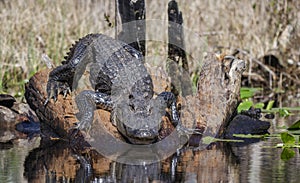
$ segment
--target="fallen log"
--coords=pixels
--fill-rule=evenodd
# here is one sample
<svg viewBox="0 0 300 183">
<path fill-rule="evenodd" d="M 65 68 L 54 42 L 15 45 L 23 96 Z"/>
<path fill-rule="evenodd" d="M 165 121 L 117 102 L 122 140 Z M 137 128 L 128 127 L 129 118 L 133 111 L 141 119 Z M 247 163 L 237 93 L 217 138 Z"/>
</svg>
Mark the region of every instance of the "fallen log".
<svg viewBox="0 0 300 183">
<path fill-rule="evenodd" d="M 205 135 L 216 136 L 220 135 L 227 124 L 230 117 L 237 106 L 241 79 L 241 74 L 245 67 L 244 61 L 228 56 L 218 58 L 214 53 L 208 53 L 203 60 L 202 68 L 199 74 L 198 89 L 196 94 L 187 96 L 183 98 L 179 98 L 178 103 L 181 107 L 180 113 L 182 123 L 189 128 L 196 128 Z M 46 105 L 44 105 L 46 98 L 46 87 L 48 76 L 50 70 L 42 70 L 34 75 L 29 81 L 26 86 L 25 96 L 27 101 L 31 108 L 35 111 L 41 122 L 41 131 L 44 136 L 52 138 L 57 137 L 67 139 L 73 138 L 72 133 L 74 131 L 69 129 L 78 121 L 76 118 L 77 109 L 75 101 L 76 92 L 73 92 L 65 98 L 60 94 L 56 102 L 51 101 Z M 147 66 L 148 70 L 153 77 L 154 89 L 156 93 L 170 89 L 170 80 L 163 71 L 158 69 Z M 95 111 L 100 118 L 99 120 L 112 135 L 119 139 L 122 139 L 116 128 L 110 121 L 110 113 L 100 109 Z M 163 129 L 160 135 L 160 139 L 162 139 L 170 134 L 174 129 L 167 117 L 163 117 Z"/>
</svg>

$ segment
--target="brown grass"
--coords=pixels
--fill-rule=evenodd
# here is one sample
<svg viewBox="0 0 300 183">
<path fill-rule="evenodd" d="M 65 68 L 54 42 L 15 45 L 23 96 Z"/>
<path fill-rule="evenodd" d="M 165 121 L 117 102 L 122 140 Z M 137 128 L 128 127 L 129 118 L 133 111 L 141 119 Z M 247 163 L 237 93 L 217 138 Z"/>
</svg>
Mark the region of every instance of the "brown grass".
<svg viewBox="0 0 300 183">
<path fill-rule="evenodd" d="M 43 53 L 47 54 L 56 64 L 62 61 L 65 54 L 71 44 L 77 39 L 91 32 L 99 32 L 108 28 L 107 24 L 104 20 L 104 13 L 106 12 L 113 15 L 114 11 L 114 5 L 109 1 L 101 1 L 85 0 L 77 1 L 25 0 L 27 1 L 19 0 L 10 1 L 8 0 L 2 0 L 0 3 L 0 20 L 1 24 L 0 29 L 1 34 L 0 49 L 0 62 L 1 66 L 0 83 L 0 91 L 10 93 L 14 95 L 22 95 L 25 82 L 36 72 L 45 66 L 41 58 Z"/>
<path fill-rule="evenodd" d="M 110 15 L 110 20 L 114 23 L 115 10 L 114 1 L 102 0 L 79 0 L 75 1 L 69 0 L 62 1 L 44 0 L 0 0 L 0 65 L 0 93 L 5 92 L 14 95 L 22 95 L 24 90 L 23 84 L 36 72 L 45 66 L 41 58 L 44 52 L 57 64 L 61 62 L 70 45 L 79 38 L 91 32 L 107 32 L 114 36 L 113 31 L 105 20 L 104 13 Z M 201 37 L 202 43 L 190 40 L 186 44 L 192 56 L 204 51 L 214 51 L 221 47 L 231 50 L 237 48 L 248 51 L 244 56 L 247 61 L 251 61 L 249 57 L 258 58 L 270 53 L 276 55 L 284 66 L 291 67 L 296 74 L 291 77 L 299 77 L 299 71 L 300 49 L 300 33 L 299 29 L 300 11 L 300 4 L 299 0 L 279 1 L 274 0 L 266 1 L 250 1 L 246 0 L 234 1 L 228 0 L 222 1 L 218 0 L 214 1 L 207 0 L 187 1 L 180 0 L 179 5 L 184 17 L 184 24 L 185 28 Z M 167 0 L 159 1 L 146 0 L 147 4 L 147 18 L 166 20 Z M 293 31 L 286 36 L 284 30 L 291 26 Z M 194 70 L 199 66 L 199 61 L 193 61 L 192 66 Z M 288 59 L 293 60 L 294 64 L 287 64 Z"/>
</svg>

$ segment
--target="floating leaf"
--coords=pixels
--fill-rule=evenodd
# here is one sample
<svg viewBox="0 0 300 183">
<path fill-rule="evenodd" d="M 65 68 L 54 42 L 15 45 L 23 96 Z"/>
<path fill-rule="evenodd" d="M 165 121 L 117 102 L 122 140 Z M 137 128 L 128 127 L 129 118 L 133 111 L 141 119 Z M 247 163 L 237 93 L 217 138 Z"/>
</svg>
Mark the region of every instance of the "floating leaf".
<svg viewBox="0 0 300 183">
<path fill-rule="evenodd" d="M 293 149 L 289 148 L 283 148 L 283 150 L 281 154 L 281 159 L 285 161 L 289 160 L 290 159 L 295 156 L 295 151 Z"/>
<path fill-rule="evenodd" d="M 299 137 L 300 133 L 300 129 L 296 129 L 298 130 L 289 130 L 289 134 L 290 133 L 293 135 L 298 135 Z"/>
<path fill-rule="evenodd" d="M 253 102 L 251 101 L 243 101 L 245 102 L 241 102 L 238 107 L 238 113 L 239 113 L 243 110 L 249 110 L 250 108 L 251 106 L 252 108 Z"/>
<path fill-rule="evenodd" d="M 295 137 L 287 132 L 283 132 L 282 134 L 281 132 L 281 138 L 282 142 L 286 145 L 284 146 L 291 146 L 295 145 L 296 140 Z"/>
<path fill-rule="evenodd" d="M 287 129 L 289 130 L 299 130 L 300 128 L 300 120 L 297 121 L 292 125 Z"/>
</svg>

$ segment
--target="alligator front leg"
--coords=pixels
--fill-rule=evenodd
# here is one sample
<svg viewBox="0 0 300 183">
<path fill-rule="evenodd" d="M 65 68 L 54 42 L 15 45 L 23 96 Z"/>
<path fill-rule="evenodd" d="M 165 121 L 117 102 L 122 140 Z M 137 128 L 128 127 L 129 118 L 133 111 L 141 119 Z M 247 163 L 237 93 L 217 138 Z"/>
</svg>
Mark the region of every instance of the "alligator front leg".
<svg viewBox="0 0 300 183">
<path fill-rule="evenodd" d="M 57 99 L 58 94 L 62 92 L 64 96 L 65 97 L 71 90 L 70 86 L 70 82 L 72 81 L 74 74 L 73 70 L 68 66 L 70 65 L 62 65 L 58 67 L 50 72 L 49 77 L 47 84 L 47 90 L 46 88 L 47 94 L 47 98 L 44 104 L 45 105 L 48 103 L 51 98 L 53 98 L 55 102 Z"/>
<path fill-rule="evenodd" d="M 174 126 L 178 126 L 176 125 L 180 124 L 180 118 L 177 109 L 176 103 L 176 99 L 175 95 L 171 92 L 162 92 L 157 96 L 156 100 L 159 100 L 167 106 L 164 107 L 170 108 L 171 112 L 171 120 Z M 162 108 L 163 110 L 165 109 L 163 108 Z"/>
<path fill-rule="evenodd" d="M 80 93 L 75 99 L 77 106 L 80 112 L 76 114 L 76 116 L 79 121 L 77 124 L 76 128 L 81 130 L 82 129 L 88 129 L 92 123 L 94 118 L 94 112 L 96 109 L 98 107 L 105 110 L 111 111 L 112 107 L 112 101 L 110 95 L 104 94 L 105 93 L 96 92 L 89 90 Z"/>
</svg>

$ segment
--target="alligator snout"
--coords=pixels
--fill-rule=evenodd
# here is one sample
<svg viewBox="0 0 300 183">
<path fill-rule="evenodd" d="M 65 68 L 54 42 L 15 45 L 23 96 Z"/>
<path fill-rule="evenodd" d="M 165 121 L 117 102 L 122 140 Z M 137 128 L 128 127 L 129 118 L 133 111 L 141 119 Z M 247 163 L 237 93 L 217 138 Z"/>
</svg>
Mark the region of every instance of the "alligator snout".
<svg viewBox="0 0 300 183">
<path fill-rule="evenodd" d="M 154 108 L 153 105 L 149 105 L 150 101 L 142 100 L 144 101 L 138 100 L 132 100 L 129 105 L 125 103 L 119 103 L 114 109 L 112 115 L 112 120 L 116 122 L 117 129 L 130 143 L 135 144 L 150 144 L 155 142 L 159 136 L 159 132 L 161 127 L 162 117 L 165 113 L 165 106 L 161 107 L 164 110 L 159 110 L 159 107 Z M 133 105 L 132 101 L 140 101 Z M 158 110 L 153 112 L 153 109 L 157 109 Z"/>
<path fill-rule="evenodd" d="M 159 135 L 158 130 L 154 129 L 138 129 L 140 130 L 135 130 L 137 131 L 133 134 L 135 134 L 134 136 L 138 138 L 147 139 L 157 139 L 155 138 Z"/>
<path fill-rule="evenodd" d="M 124 125 L 124 127 L 126 130 L 126 136 L 129 141 L 134 144 L 148 144 L 152 143 L 156 141 L 159 134 L 158 131 L 158 129 L 152 129 L 145 127 L 146 128 L 137 129 L 133 129 L 129 127 Z"/>
</svg>

